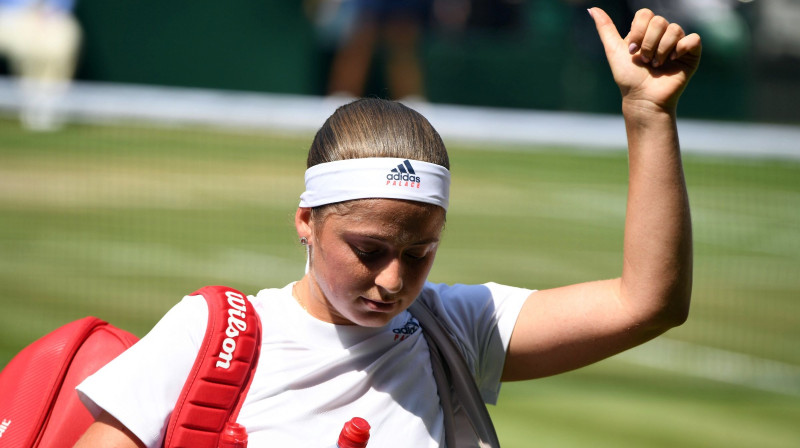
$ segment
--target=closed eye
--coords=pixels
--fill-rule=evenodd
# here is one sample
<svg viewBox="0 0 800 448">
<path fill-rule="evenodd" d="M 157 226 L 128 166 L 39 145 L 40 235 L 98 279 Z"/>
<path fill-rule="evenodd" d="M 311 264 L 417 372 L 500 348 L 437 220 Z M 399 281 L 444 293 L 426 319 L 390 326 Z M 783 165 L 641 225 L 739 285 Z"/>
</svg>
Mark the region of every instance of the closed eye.
<svg viewBox="0 0 800 448">
<path fill-rule="evenodd" d="M 371 260 L 377 258 L 381 253 L 380 249 L 363 249 L 358 247 L 354 245 L 350 245 L 352 250 L 356 256 L 363 260 Z"/>
<path fill-rule="evenodd" d="M 423 253 L 410 252 L 406 252 L 405 255 L 409 258 L 416 260 L 420 260 L 424 259 L 427 255 L 427 251 Z"/>
<path fill-rule="evenodd" d="M 412 248 L 403 253 L 405 256 L 414 260 L 422 260 L 426 258 L 431 252 L 436 245 L 425 245 L 427 246 Z"/>
</svg>

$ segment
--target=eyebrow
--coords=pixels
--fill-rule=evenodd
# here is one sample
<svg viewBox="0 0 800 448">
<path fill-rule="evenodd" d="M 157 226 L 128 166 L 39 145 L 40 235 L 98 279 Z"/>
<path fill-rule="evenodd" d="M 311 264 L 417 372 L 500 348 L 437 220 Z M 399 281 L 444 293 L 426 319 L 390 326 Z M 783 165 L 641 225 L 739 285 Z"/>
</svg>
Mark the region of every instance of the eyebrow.
<svg viewBox="0 0 800 448">
<path fill-rule="evenodd" d="M 369 233 L 364 233 L 353 230 L 346 230 L 344 234 L 349 234 L 361 237 L 374 239 L 386 243 L 397 244 L 395 243 L 405 244 L 410 246 L 427 245 L 440 242 L 440 238 L 436 237 L 428 238 L 412 242 L 410 236 L 404 235 L 409 232 L 401 232 L 399 238 L 395 238 L 393 234 L 388 235 Z"/>
</svg>

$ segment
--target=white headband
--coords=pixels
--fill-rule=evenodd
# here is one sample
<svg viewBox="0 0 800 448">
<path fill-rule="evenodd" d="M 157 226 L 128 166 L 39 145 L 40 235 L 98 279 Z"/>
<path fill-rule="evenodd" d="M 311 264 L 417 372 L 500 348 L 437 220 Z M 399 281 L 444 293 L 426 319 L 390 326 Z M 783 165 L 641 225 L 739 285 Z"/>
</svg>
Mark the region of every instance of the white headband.
<svg viewBox="0 0 800 448">
<path fill-rule="evenodd" d="M 438 205 L 447 210 L 449 203 L 450 174 L 447 169 L 439 165 L 421 161 L 396 158 L 357 158 L 318 164 L 306 170 L 305 177 L 306 190 L 300 197 L 300 207 L 315 207 L 350 200 L 372 198 L 406 199 Z"/>
</svg>

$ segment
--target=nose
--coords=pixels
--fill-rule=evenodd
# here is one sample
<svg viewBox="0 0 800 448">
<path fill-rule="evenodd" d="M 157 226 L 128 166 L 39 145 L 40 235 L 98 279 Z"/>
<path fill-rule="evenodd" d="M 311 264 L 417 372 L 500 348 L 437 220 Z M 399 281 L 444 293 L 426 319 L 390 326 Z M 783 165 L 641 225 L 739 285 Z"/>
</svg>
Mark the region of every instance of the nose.
<svg viewBox="0 0 800 448">
<path fill-rule="evenodd" d="M 382 266 L 375 279 L 375 284 L 390 294 L 401 292 L 403 286 L 402 271 L 402 264 L 398 258 L 392 258 L 389 262 Z"/>
</svg>

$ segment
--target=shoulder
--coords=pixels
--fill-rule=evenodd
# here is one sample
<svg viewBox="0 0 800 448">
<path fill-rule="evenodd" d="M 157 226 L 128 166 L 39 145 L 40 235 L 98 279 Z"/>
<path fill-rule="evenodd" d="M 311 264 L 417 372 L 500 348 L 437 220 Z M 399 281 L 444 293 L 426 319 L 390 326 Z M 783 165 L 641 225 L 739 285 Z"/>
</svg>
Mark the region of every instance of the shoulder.
<svg viewBox="0 0 800 448">
<path fill-rule="evenodd" d="M 293 282 L 283 287 L 277 288 L 266 288 L 259 291 L 254 295 L 249 295 L 248 299 L 253 305 L 257 312 L 263 316 L 265 312 L 269 311 L 274 312 L 279 311 L 290 305 L 294 300 L 292 294 L 292 288 L 295 282 Z"/>
<path fill-rule="evenodd" d="M 465 338 L 482 337 L 489 337 L 498 330 L 504 342 L 509 338 L 524 303 L 534 291 L 530 289 L 515 287 L 493 283 L 474 285 L 457 284 L 453 285 L 427 283 L 420 298 L 447 327 L 456 334 L 462 333 Z"/>
<path fill-rule="evenodd" d="M 186 295 L 167 312 L 143 339 L 157 339 L 187 338 L 194 345 L 199 345 L 203 338 L 206 329 L 208 318 L 208 306 L 206 301 L 201 295 Z"/>
<path fill-rule="evenodd" d="M 94 416 L 104 411 L 112 415 L 148 446 L 157 446 L 160 442 L 162 429 L 176 403 L 179 394 L 194 363 L 205 336 L 208 318 L 208 308 L 202 296 L 187 295 L 172 307 L 146 335 L 135 344 L 81 383 L 77 388 L 80 399 Z"/>
<path fill-rule="evenodd" d="M 261 303 L 282 298 L 283 297 L 291 297 L 291 292 L 295 282 L 292 282 L 285 286 L 277 288 L 267 288 L 259 290 L 255 295 L 249 295 L 248 297 L 251 302 L 256 303 Z"/>
<path fill-rule="evenodd" d="M 449 308 L 470 307 L 474 308 L 495 307 L 507 301 L 524 301 L 534 290 L 492 283 L 478 284 L 455 284 L 451 285 L 439 283 L 426 282 L 420 297 L 429 307 L 434 308 L 442 307 Z"/>
</svg>

